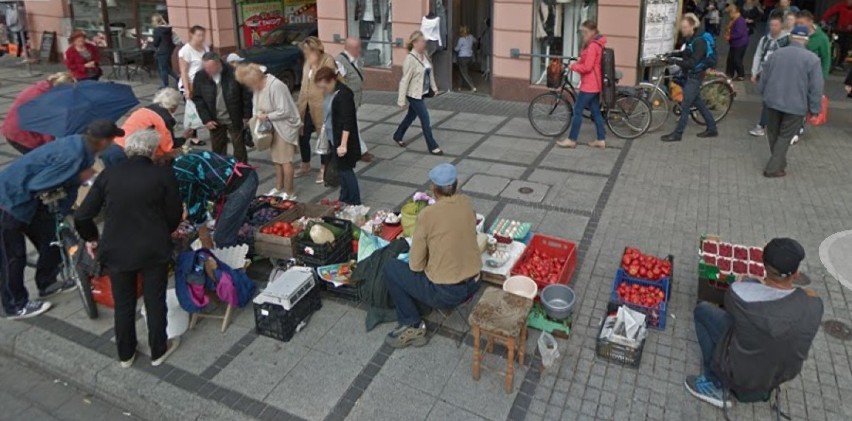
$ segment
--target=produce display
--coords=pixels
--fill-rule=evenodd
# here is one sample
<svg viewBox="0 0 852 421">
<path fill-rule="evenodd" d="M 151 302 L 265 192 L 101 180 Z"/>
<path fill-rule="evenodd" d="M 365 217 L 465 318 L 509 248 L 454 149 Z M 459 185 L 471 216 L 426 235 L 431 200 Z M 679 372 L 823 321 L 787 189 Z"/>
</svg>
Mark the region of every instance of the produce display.
<svg viewBox="0 0 852 421">
<path fill-rule="evenodd" d="M 279 216 L 284 210 L 274 207 L 263 207 L 250 214 L 248 220 L 248 224 L 256 227 L 265 225 L 271 221 Z"/>
<path fill-rule="evenodd" d="M 497 237 L 504 237 L 513 240 L 523 240 L 527 237 L 533 225 L 530 223 L 516 221 L 503 218 L 499 218 L 494 223 L 489 230 L 489 233 Z"/>
<path fill-rule="evenodd" d="M 702 240 L 700 250 L 700 262 L 699 273 L 705 273 L 706 271 L 702 269 L 701 264 L 718 268 L 719 272 L 724 275 L 745 275 L 761 278 L 765 276 L 765 270 L 762 259 L 762 248 L 758 247 L 753 247 L 723 242 L 714 237 L 708 237 Z"/>
<path fill-rule="evenodd" d="M 661 279 L 670 277 L 672 272 L 672 262 L 667 259 L 663 259 L 650 255 L 643 254 L 639 248 L 627 247 L 621 261 L 621 266 L 630 277 L 645 279 L 655 281 L 660 281 Z"/>
<path fill-rule="evenodd" d="M 630 284 L 627 282 L 621 282 L 616 289 L 616 293 L 619 299 L 624 303 L 637 305 L 650 308 L 659 308 L 661 304 L 665 302 L 666 296 L 662 288 L 655 286 L 648 286 L 637 284 Z"/>
<path fill-rule="evenodd" d="M 521 260 L 517 263 L 512 274 L 527 276 L 537 281 L 548 284 L 553 284 L 558 282 L 561 273 L 566 261 L 566 257 L 552 255 L 538 249 L 534 249 L 531 253 L 525 253 Z"/>
<path fill-rule="evenodd" d="M 320 201 L 321 205 L 333 207 L 335 212 L 339 212 L 343 207 L 343 203 L 338 200 L 332 200 L 325 198 Z"/>
<path fill-rule="evenodd" d="M 260 233 L 274 235 L 287 238 L 292 237 L 299 233 L 299 230 L 291 223 L 282 221 L 278 221 L 265 226 L 260 229 Z"/>
<path fill-rule="evenodd" d="M 350 261 L 346 263 L 325 266 L 317 268 L 317 272 L 320 278 L 328 282 L 339 284 L 346 284 L 349 282 L 352 272 L 354 261 Z"/>
</svg>

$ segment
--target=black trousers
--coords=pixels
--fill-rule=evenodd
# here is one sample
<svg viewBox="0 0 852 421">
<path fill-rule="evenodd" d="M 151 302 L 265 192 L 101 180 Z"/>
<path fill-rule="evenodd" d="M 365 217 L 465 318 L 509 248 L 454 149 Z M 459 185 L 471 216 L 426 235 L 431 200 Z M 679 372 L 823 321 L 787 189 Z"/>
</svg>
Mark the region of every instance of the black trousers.
<svg viewBox="0 0 852 421">
<path fill-rule="evenodd" d="M 745 77 L 744 64 L 744 58 L 748 46 L 741 47 L 732 47 L 730 48 L 726 63 L 726 74 L 730 77 Z"/>
<path fill-rule="evenodd" d="M 311 162 L 312 154 L 311 136 L 315 131 L 319 137 L 319 127 L 316 126 L 313 121 L 310 108 L 308 106 L 303 123 L 303 130 L 299 140 L 299 146 L 301 158 L 301 162 L 304 164 L 308 164 Z M 327 164 L 329 160 L 328 155 L 320 155 L 321 160 L 321 164 Z"/>
<path fill-rule="evenodd" d="M 42 205 L 38 209 L 30 224 L 26 224 L 19 221 L 0 208 L 0 295 L 3 307 L 7 315 L 12 315 L 23 308 L 29 302 L 29 295 L 25 285 L 24 273 L 27 261 L 26 252 L 26 238 L 31 240 L 39 254 L 36 269 L 35 281 L 38 289 L 42 291 L 57 281 L 61 259 L 58 247 L 51 246 L 51 242 L 55 239 L 55 224 L 53 216 Z"/>
<path fill-rule="evenodd" d="M 765 167 L 766 173 L 774 173 L 785 170 L 787 164 L 786 157 L 792 139 L 798 132 L 802 125 L 805 116 L 785 113 L 768 107 L 767 112 L 767 125 L 765 129 L 769 144 L 771 156 Z"/>
<path fill-rule="evenodd" d="M 230 142 L 233 146 L 233 156 L 240 162 L 247 163 L 247 150 L 243 139 L 241 126 L 238 128 L 232 124 L 224 125 L 219 124 L 215 129 L 210 130 L 211 146 L 212 151 L 220 155 L 228 155 L 228 145 Z"/>
<path fill-rule="evenodd" d="M 151 360 L 159 359 L 165 352 L 167 347 L 167 336 L 166 332 L 167 322 L 166 293 L 168 281 L 168 267 L 165 263 L 136 271 L 120 272 L 110 272 L 112 292 L 115 305 L 114 318 L 114 323 L 117 347 L 120 361 L 127 361 L 135 354 L 137 346 L 137 339 L 135 321 L 135 314 L 137 298 L 137 277 L 141 276 L 143 280 L 143 299 L 147 316 L 148 339 L 151 350 Z"/>
<path fill-rule="evenodd" d="M 852 32 L 837 32 L 838 38 L 839 53 L 838 62 L 834 64 L 841 67 L 845 64 L 849 52 L 852 47 Z"/>
</svg>

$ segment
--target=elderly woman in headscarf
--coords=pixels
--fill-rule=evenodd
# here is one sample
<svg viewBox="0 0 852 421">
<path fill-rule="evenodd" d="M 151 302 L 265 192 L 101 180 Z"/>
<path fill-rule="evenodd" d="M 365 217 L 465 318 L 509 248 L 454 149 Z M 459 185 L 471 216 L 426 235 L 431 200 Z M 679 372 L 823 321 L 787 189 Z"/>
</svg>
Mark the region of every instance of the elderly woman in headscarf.
<svg viewBox="0 0 852 421">
<path fill-rule="evenodd" d="M 109 272 L 115 308 L 114 317 L 116 340 L 120 365 L 126 369 L 133 364 L 136 356 L 137 340 L 135 326 L 135 313 L 137 297 L 137 277 L 141 276 L 143 284 L 143 298 L 147 315 L 148 339 L 151 350 L 151 364 L 158 367 L 177 347 L 178 341 L 167 341 L 166 326 L 166 291 L 168 280 L 168 265 L 171 258 L 171 234 L 179 225 L 183 211 L 176 177 L 170 166 L 155 166 L 153 159 L 160 143 L 160 134 L 152 129 L 138 130 L 124 139 L 125 161 L 104 170 L 96 179 L 89 193 L 75 214 L 75 225 L 80 235 L 87 243 L 87 248 Z M 105 215 L 103 233 L 99 234 L 95 219 L 103 208 Z"/>
</svg>

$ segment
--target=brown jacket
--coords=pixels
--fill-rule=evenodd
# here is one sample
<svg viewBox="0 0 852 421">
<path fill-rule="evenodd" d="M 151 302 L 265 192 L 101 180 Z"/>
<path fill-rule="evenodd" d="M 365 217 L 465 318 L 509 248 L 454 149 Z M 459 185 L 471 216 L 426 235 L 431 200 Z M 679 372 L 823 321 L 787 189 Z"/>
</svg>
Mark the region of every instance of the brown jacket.
<svg viewBox="0 0 852 421">
<path fill-rule="evenodd" d="M 306 109 L 310 109 L 312 121 L 317 130 L 322 126 L 324 121 L 323 110 L 323 104 L 324 94 L 315 84 L 313 78 L 319 68 L 326 67 L 336 69 L 336 63 L 333 57 L 326 53 L 321 57 L 318 68 L 312 72 L 309 64 L 306 62 L 303 69 L 300 92 L 297 102 L 299 113 L 302 121 L 305 121 L 306 115 Z"/>
<path fill-rule="evenodd" d="M 438 284 L 457 284 L 478 275 L 481 269 L 481 257 L 477 240 L 475 212 L 469 199 L 465 195 L 457 194 L 452 196 L 440 198 L 435 204 L 422 210 L 418 216 L 413 236 L 410 254 L 410 270 L 417 272 L 424 271 L 431 282 Z"/>
</svg>

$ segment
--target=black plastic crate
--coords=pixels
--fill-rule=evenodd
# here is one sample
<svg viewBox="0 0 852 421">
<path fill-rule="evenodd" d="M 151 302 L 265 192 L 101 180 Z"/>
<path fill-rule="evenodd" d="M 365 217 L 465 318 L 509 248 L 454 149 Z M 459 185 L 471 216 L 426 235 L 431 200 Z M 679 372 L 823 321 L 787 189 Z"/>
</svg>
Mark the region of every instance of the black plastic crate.
<svg viewBox="0 0 852 421">
<path fill-rule="evenodd" d="M 313 272 L 316 287 L 325 291 L 331 296 L 345 300 L 355 302 L 360 302 L 361 300 L 360 290 L 356 287 L 345 285 L 337 286 L 320 278 L 315 268 Z"/>
<path fill-rule="evenodd" d="M 716 281 L 699 277 L 698 282 L 697 302 L 709 302 L 724 308 L 724 297 L 730 285 L 724 281 Z"/>
<path fill-rule="evenodd" d="M 322 307 L 319 289 L 315 286 L 300 300 L 288 311 L 281 306 L 273 303 L 254 304 L 254 311 L 256 326 L 256 333 L 260 335 L 286 342 L 292 339 L 296 332 L 303 324 L 307 322 L 311 315 Z"/>
<path fill-rule="evenodd" d="M 609 303 L 607 307 L 607 312 L 601 322 L 596 338 L 596 353 L 599 357 L 633 368 L 637 368 L 640 366 L 646 338 L 642 342 L 638 348 L 632 348 L 616 343 L 605 340 L 600 338 L 604 325 L 604 321 L 609 314 L 615 312 L 620 305 L 613 303 Z"/>
<path fill-rule="evenodd" d="M 340 219 L 332 217 L 322 217 L 323 221 L 343 229 L 343 234 L 335 238 L 334 242 L 330 244 L 316 244 L 308 238 L 303 239 L 300 235 L 295 238 L 294 256 L 306 266 L 315 267 L 328 265 L 348 261 L 352 255 L 353 227 L 350 221 Z"/>
</svg>

